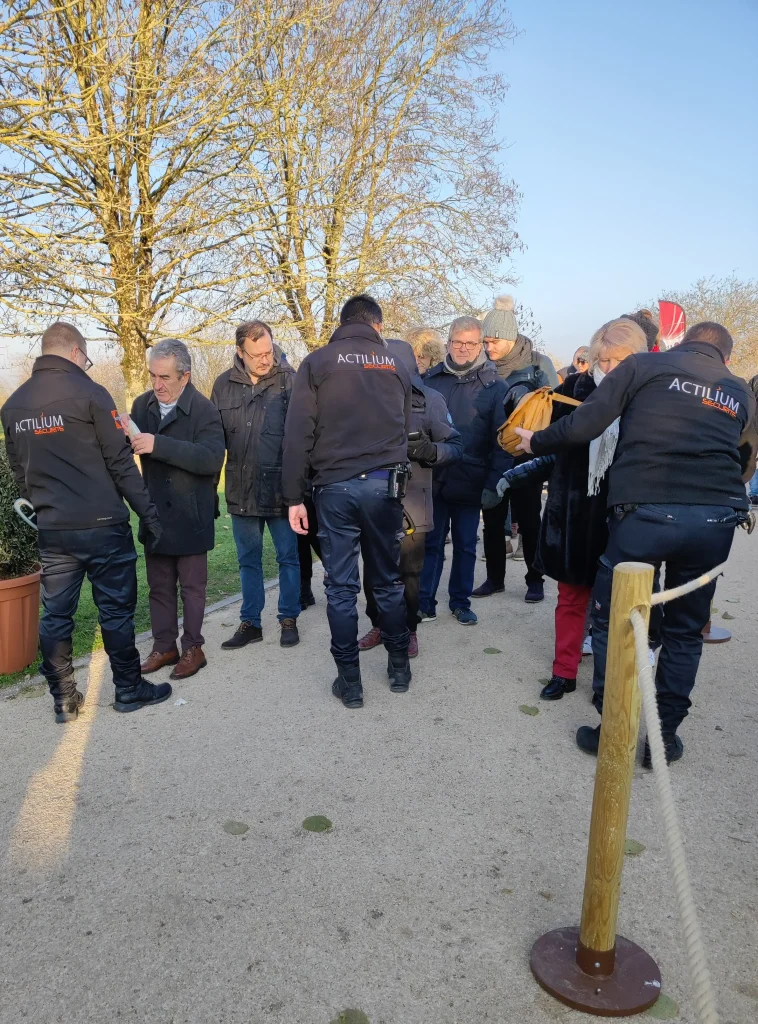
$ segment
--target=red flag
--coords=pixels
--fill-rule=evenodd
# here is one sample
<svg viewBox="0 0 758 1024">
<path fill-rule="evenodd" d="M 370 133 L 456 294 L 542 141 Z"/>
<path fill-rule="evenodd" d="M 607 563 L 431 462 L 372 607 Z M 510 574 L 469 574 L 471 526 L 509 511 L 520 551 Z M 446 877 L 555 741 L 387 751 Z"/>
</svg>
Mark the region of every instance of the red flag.
<svg viewBox="0 0 758 1024">
<path fill-rule="evenodd" d="M 681 306 L 671 301 L 659 300 L 659 318 L 661 338 L 665 342 L 667 349 L 680 343 L 686 331 L 686 314 Z"/>
</svg>

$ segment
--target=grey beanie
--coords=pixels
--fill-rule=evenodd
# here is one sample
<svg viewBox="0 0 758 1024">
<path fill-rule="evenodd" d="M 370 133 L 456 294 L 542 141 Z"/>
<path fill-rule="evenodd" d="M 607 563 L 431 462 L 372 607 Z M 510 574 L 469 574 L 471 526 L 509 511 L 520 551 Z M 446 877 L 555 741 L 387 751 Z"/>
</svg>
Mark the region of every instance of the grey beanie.
<svg viewBox="0 0 758 1024">
<path fill-rule="evenodd" d="M 506 295 L 497 296 L 494 308 L 488 312 L 483 321 L 483 337 L 515 341 L 518 336 L 518 325 L 513 312 L 514 304 L 513 297 Z"/>
</svg>

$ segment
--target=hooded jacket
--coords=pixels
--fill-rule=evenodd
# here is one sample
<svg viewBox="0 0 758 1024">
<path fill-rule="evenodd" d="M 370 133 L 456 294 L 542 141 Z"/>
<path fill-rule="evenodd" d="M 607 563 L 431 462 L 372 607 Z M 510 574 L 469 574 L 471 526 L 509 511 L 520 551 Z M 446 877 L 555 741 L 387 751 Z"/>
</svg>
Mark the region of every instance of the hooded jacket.
<svg viewBox="0 0 758 1024">
<path fill-rule="evenodd" d="M 415 461 L 411 462 L 412 472 L 403 501 L 403 506 L 412 519 L 418 533 L 428 533 L 433 527 L 433 472 L 440 472 L 442 468 L 460 460 L 463 453 L 463 444 L 460 433 L 454 426 L 443 397 L 437 390 L 424 386 L 418 378 L 412 384 L 412 415 L 411 432 L 425 432 L 436 445 L 436 461 L 432 464 Z"/>
<path fill-rule="evenodd" d="M 535 455 L 549 454 L 571 446 L 584 445 L 601 434 L 617 417 L 621 417 L 619 439 L 609 475 L 608 505 L 651 503 L 708 505 L 747 509 L 748 501 L 742 479 L 752 453 L 747 429 L 754 415 L 755 401 L 746 382 L 729 371 L 717 347 L 696 340 L 664 352 L 635 354 L 624 359 L 578 408 L 532 436 L 531 447 Z"/>
<path fill-rule="evenodd" d="M 381 335 L 368 323 L 349 323 L 337 328 L 328 344 L 304 357 L 296 374 L 285 432 L 284 455 L 284 499 L 288 506 L 302 503 L 310 479 L 314 487 L 346 481 L 359 475 L 406 461 L 411 418 L 411 382 L 409 372 L 401 358 L 390 350 Z"/>
<path fill-rule="evenodd" d="M 282 357 L 282 351 L 274 344 L 274 363 L 270 371 L 254 385 L 251 380 L 240 357 L 235 353 L 233 366 L 218 377 L 214 384 L 211 399 L 221 415 L 227 454 L 225 474 L 225 494 L 230 514 L 244 516 L 277 517 L 287 515 L 282 493 L 282 456 L 285 424 L 295 373 Z"/>
<path fill-rule="evenodd" d="M 39 530 L 80 530 L 126 523 L 130 517 L 124 498 L 146 524 L 157 522 L 158 514 L 140 475 L 112 398 L 105 388 L 91 380 L 85 371 L 65 357 L 49 354 L 35 360 L 31 377 L 12 394 L 1 410 L 8 458 L 21 495 L 34 506 Z"/>
</svg>

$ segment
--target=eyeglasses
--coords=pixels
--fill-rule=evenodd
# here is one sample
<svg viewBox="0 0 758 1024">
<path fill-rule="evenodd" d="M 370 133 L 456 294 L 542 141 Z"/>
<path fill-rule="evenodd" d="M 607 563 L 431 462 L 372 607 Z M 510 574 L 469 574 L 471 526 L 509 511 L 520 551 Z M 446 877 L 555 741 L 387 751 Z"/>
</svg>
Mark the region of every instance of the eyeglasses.
<svg viewBox="0 0 758 1024">
<path fill-rule="evenodd" d="M 455 341 L 451 341 L 451 348 L 461 351 L 465 351 L 472 352 L 476 350 L 480 347 L 480 343 L 467 343 Z"/>
<path fill-rule="evenodd" d="M 84 367 L 85 371 L 89 371 L 93 367 L 94 363 L 90 360 L 86 353 L 81 348 L 77 347 L 77 351 L 84 356 L 85 360 L 85 365 Z"/>
<path fill-rule="evenodd" d="M 577 358 L 576 360 L 576 364 L 579 365 L 587 365 L 587 359 L 583 358 Z"/>
</svg>

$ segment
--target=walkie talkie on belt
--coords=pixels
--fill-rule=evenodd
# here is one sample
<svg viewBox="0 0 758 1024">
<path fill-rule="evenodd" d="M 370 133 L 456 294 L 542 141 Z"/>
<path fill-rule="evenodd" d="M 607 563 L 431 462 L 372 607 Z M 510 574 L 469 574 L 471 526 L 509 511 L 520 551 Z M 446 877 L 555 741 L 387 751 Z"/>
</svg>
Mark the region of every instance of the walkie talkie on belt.
<svg viewBox="0 0 758 1024">
<path fill-rule="evenodd" d="M 411 475 L 411 468 L 410 463 L 406 461 L 405 463 L 399 463 L 388 467 L 388 497 L 401 500 L 405 495 L 408 481 Z"/>
</svg>

